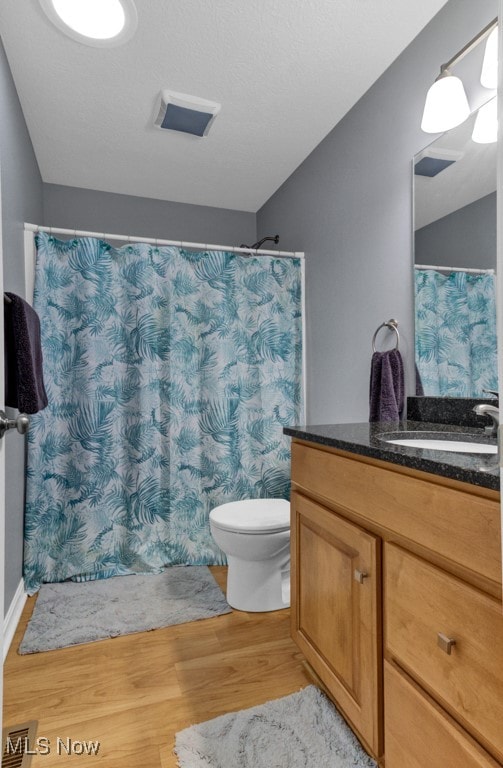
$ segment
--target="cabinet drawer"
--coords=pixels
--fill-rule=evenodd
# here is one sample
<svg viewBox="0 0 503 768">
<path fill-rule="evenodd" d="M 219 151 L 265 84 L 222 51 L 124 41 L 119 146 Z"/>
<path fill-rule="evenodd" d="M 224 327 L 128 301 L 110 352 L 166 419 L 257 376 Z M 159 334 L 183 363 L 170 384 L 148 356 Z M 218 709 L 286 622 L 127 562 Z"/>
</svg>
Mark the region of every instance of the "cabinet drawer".
<svg viewBox="0 0 503 768">
<path fill-rule="evenodd" d="M 495 500 L 451 488 L 368 463 L 304 445 L 294 441 L 292 445 L 292 481 L 298 487 L 326 499 L 340 508 L 348 510 L 382 528 L 383 533 L 391 532 L 416 543 L 476 574 L 479 574 L 501 586 L 500 515 L 499 503 Z"/>
<path fill-rule="evenodd" d="M 385 742 L 386 768 L 469 768 L 497 768 L 498 764 L 476 743 L 444 712 L 415 685 L 393 666 L 385 661 L 384 674 L 385 706 Z"/>
<path fill-rule="evenodd" d="M 385 590 L 385 639 L 387 652 L 439 701 L 479 741 L 501 761 L 503 754 L 503 616 L 501 603 L 392 544 L 386 544 L 384 556 Z M 455 643 L 449 648 L 449 639 Z"/>
</svg>

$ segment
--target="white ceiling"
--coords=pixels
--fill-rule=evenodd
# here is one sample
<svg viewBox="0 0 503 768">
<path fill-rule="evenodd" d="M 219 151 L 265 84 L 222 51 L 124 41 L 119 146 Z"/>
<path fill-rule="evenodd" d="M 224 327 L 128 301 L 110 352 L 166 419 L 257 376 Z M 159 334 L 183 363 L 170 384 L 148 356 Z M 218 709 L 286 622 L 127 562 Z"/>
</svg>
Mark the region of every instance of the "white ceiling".
<svg viewBox="0 0 503 768">
<path fill-rule="evenodd" d="M 0 30 L 44 182 L 255 212 L 277 189 L 431 19 L 447 0 L 260 0 L 136 0 L 139 21 L 136 36 L 122 47 L 92 48 L 68 38 L 49 22 L 37 0 L 0 0 Z M 152 127 L 157 93 L 166 88 L 216 101 L 223 105 L 208 137 L 201 139 Z"/>
</svg>

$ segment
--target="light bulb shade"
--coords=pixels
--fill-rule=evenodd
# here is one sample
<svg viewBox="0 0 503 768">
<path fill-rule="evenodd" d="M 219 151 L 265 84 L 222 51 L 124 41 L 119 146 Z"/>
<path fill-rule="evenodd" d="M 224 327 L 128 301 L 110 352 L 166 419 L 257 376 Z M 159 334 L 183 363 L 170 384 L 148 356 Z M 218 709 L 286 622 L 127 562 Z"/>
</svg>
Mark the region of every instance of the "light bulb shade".
<svg viewBox="0 0 503 768">
<path fill-rule="evenodd" d="M 54 25 L 71 38 L 87 45 L 95 47 L 103 47 L 120 45 L 128 41 L 133 35 L 137 26 L 137 11 L 133 0 L 39 0 L 41 6 Z"/>
<path fill-rule="evenodd" d="M 485 88 L 496 89 L 498 84 L 498 26 L 491 33 L 488 38 L 486 44 L 482 68 L 480 82 Z"/>
<path fill-rule="evenodd" d="M 497 98 L 495 97 L 479 109 L 476 118 L 472 135 L 472 140 L 477 143 L 482 144 L 493 143 L 497 141 L 498 126 L 497 113 Z"/>
<path fill-rule="evenodd" d="M 421 129 L 427 133 L 440 133 L 459 125 L 466 120 L 470 113 L 469 105 L 463 85 L 459 78 L 448 73 L 445 73 L 435 81 L 428 91 L 421 125 Z"/>
<path fill-rule="evenodd" d="M 52 0 L 55 11 L 66 25 L 76 32 L 88 37 L 99 39 L 107 39 L 115 37 L 122 31 L 125 21 L 124 9 L 119 0 L 81 0 L 77 2 L 68 0 Z"/>
</svg>

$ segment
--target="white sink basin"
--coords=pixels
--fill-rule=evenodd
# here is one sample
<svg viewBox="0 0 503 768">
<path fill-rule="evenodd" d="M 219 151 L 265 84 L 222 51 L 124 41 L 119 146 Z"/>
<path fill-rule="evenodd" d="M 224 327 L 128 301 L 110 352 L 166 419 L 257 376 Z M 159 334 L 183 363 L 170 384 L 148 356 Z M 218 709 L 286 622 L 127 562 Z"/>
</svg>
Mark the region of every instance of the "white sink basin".
<svg viewBox="0 0 503 768">
<path fill-rule="evenodd" d="M 453 440 L 442 438 L 414 438 L 396 439 L 388 439 L 384 438 L 387 443 L 419 449 L 437 450 L 464 453 L 497 454 L 497 445 L 493 444 Z"/>
</svg>

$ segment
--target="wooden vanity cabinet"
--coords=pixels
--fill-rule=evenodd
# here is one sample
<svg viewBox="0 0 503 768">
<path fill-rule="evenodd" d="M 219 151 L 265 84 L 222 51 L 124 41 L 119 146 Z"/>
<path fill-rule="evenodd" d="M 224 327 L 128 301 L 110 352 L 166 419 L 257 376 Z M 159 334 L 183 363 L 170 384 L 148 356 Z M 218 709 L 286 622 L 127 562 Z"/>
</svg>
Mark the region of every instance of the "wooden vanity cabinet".
<svg viewBox="0 0 503 768">
<path fill-rule="evenodd" d="M 386 599 L 385 626 L 386 647 L 389 657 L 402 667 L 468 731 L 499 758 L 503 759 L 503 615 L 500 602 L 401 548 L 391 544 L 386 544 L 385 577 L 385 591 Z"/>
<path fill-rule="evenodd" d="M 494 768 L 503 765 L 503 609 L 501 599 L 501 546 L 499 493 L 493 491 L 294 439 L 292 446 L 292 635 L 317 676 L 368 751 L 386 768 Z"/>
<path fill-rule="evenodd" d="M 385 710 L 385 740 L 386 768 L 498 768 L 501 764 L 495 760 L 451 717 L 434 700 L 397 666 L 385 660 L 384 664 Z"/>
<path fill-rule="evenodd" d="M 338 515 L 294 491 L 291 498 L 292 512 L 292 580 L 295 597 L 292 613 L 292 634 L 307 660 L 328 689 L 361 738 L 375 756 L 379 753 L 382 740 L 379 712 L 381 683 L 380 678 L 380 540 Z"/>
</svg>

